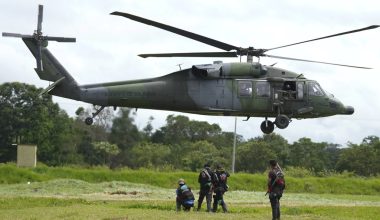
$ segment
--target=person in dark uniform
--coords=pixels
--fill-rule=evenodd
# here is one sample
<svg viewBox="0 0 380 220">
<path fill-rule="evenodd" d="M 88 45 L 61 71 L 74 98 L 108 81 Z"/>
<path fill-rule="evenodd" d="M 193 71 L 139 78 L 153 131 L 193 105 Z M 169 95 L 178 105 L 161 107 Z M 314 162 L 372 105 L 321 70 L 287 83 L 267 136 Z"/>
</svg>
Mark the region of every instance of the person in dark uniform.
<svg viewBox="0 0 380 220">
<path fill-rule="evenodd" d="M 181 206 L 183 206 L 184 211 L 190 211 L 191 207 L 195 206 L 194 205 L 194 201 L 195 199 L 193 193 L 191 192 L 191 188 L 190 188 L 185 184 L 185 180 L 183 179 L 179 179 L 178 181 L 178 185 L 179 185 L 176 191 L 176 196 L 177 194 L 176 201 L 176 211 L 180 211 L 181 210 Z"/>
<path fill-rule="evenodd" d="M 211 203 L 213 191 L 212 179 L 214 174 L 210 167 L 210 165 L 211 164 L 207 163 L 204 165 L 204 169 L 200 172 L 198 179 L 198 181 L 200 185 L 200 189 L 198 203 L 197 211 L 199 211 L 201 208 L 202 203 L 204 198 L 206 197 L 207 208 L 207 212 L 210 212 L 211 210 Z"/>
<path fill-rule="evenodd" d="M 278 164 L 276 160 L 270 160 L 269 162 L 270 166 L 270 170 L 268 174 L 268 180 L 267 184 L 268 188 L 267 193 L 269 196 L 270 201 L 272 210 L 272 219 L 275 220 L 279 220 L 280 218 L 280 198 L 281 198 L 283 194 L 283 190 L 285 189 L 285 180 L 284 175 L 281 168 Z"/>
<path fill-rule="evenodd" d="M 226 171 L 225 171 L 221 165 L 217 165 L 217 168 L 214 174 L 214 178 L 213 183 L 215 195 L 214 194 L 213 210 L 211 211 L 216 212 L 219 204 L 220 206 L 221 204 L 224 213 L 228 212 L 226 203 L 224 201 L 223 196 L 226 191 L 228 191 L 227 178 L 231 175 Z"/>
</svg>

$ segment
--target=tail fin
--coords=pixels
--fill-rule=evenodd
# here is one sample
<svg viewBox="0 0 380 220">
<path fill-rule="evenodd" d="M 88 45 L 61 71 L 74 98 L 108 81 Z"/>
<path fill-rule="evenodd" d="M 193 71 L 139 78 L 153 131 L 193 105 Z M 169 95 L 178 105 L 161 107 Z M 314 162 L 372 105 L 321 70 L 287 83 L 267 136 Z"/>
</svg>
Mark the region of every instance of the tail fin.
<svg viewBox="0 0 380 220">
<path fill-rule="evenodd" d="M 49 94 L 63 97 L 78 100 L 80 100 L 80 88 L 75 80 L 66 70 L 52 54 L 47 48 L 42 46 L 41 49 L 41 54 L 40 54 L 42 61 L 43 69 L 42 67 L 40 71 L 37 67 L 35 69 L 40 79 L 55 82 L 60 81 L 54 85 L 54 88 L 50 88 L 48 92 Z M 23 38 L 24 43 L 25 43 L 33 55 L 33 56 L 37 58 L 38 50 L 38 46 L 36 40 L 33 39 Z"/>
<path fill-rule="evenodd" d="M 80 90 L 77 83 L 72 77 L 57 60 L 50 52 L 47 48 L 48 41 L 67 42 L 76 42 L 75 38 L 44 36 L 42 34 L 43 8 L 43 4 L 38 6 L 38 11 L 37 30 L 34 31 L 32 35 L 13 33 L 2 32 L 2 37 L 11 37 L 22 38 L 22 39 L 36 59 L 37 64 L 37 68 L 35 70 L 39 76 L 42 80 L 53 81 L 54 83 L 47 88 L 45 90 L 43 93 L 47 93 L 71 99 L 80 100 Z"/>
</svg>

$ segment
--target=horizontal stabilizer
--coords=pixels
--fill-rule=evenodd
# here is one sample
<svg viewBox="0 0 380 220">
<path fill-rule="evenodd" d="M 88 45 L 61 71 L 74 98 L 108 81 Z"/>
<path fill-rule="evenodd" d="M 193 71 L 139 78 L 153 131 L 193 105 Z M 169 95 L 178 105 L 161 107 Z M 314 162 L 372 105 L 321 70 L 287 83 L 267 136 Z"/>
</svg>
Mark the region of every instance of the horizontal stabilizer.
<svg viewBox="0 0 380 220">
<path fill-rule="evenodd" d="M 50 85 L 39 94 L 41 96 L 45 94 L 50 92 L 52 90 L 61 82 L 66 78 L 64 77 L 63 77 L 59 79 Z"/>
</svg>

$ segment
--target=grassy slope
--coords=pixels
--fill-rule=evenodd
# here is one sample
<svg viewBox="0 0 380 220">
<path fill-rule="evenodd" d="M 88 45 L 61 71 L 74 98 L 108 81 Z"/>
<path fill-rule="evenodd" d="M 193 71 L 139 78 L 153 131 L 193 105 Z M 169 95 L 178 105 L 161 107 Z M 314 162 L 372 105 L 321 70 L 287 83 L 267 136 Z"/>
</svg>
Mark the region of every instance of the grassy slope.
<svg viewBox="0 0 380 220">
<path fill-rule="evenodd" d="M 53 167 L 40 166 L 34 169 L 22 168 L 18 168 L 13 164 L 0 164 L 0 183 L 7 184 L 45 181 L 60 178 L 75 179 L 93 183 L 116 181 L 127 181 L 133 183 L 143 183 L 164 188 L 175 188 L 178 178 L 185 178 L 188 184 L 194 188 L 198 188 L 197 178 L 198 174 L 191 172 L 160 172 L 148 170 L 136 170 L 124 169 L 112 171 L 106 168 L 91 168 L 87 169 L 83 168 Z M 380 195 L 380 178 L 338 177 L 315 177 L 295 178 L 287 175 L 286 179 L 287 183 L 287 192 L 300 193 L 323 193 L 344 194 L 367 195 Z M 262 174 L 235 174 L 230 177 L 229 184 L 232 190 L 259 191 L 265 191 L 266 176 Z"/>
</svg>

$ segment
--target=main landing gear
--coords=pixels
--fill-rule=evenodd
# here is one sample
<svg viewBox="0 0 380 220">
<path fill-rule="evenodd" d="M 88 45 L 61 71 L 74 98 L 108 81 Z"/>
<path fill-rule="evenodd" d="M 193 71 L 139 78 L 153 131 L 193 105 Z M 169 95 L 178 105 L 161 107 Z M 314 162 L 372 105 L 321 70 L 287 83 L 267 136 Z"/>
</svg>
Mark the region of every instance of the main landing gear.
<svg viewBox="0 0 380 220">
<path fill-rule="evenodd" d="M 92 125 L 93 123 L 93 118 L 97 116 L 105 107 L 106 106 L 102 106 L 98 109 L 97 109 L 95 113 L 92 113 L 92 117 L 88 117 L 85 119 L 85 123 L 88 125 Z"/>
<path fill-rule="evenodd" d="M 277 128 L 282 129 L 283 129 L 287 128 L 290 122 L 290 120 L 288 116 L 281 114 L 279 114 L 276 118 L 274 122 L 271 121 L 267 119 L 267 117 L 266 116 L 265 121 L 262 122 L 260 127 L 263 133 L 268 134 L 272 133 L 274 129 L 274 125 L 276 125 Z"/>
<path fill-rule="evenodd" d="M 272 133 L 274 129 L 274 123 L 271 121 L 267 119 L 267 118 L 266 116 L 265 121 L 262 122 L 260 127 L 263 133 L 268 134 Z"/>
</svg>

